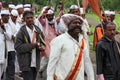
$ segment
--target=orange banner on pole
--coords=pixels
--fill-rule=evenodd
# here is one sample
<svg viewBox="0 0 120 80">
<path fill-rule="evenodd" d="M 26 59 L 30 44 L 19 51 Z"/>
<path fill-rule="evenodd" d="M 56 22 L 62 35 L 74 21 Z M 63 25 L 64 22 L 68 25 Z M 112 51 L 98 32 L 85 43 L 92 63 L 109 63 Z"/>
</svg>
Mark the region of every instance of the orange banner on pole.
<svg viewBox="0 0 120 80">
<path fill-rule="evenodd" d="M 101 14 L 98 2 L 98 0 L 88 0 L 89 5 L 91 8 L 94 14 L 95 13 L 99 18 L 103 19 L 103 16 Z"/>
<path fill-rule="evenodd" d="M 86 13 L 86 11 L 88 4 L 88 0 L 82 0 L 82 2 L 83 12 Z"/>
</svg>

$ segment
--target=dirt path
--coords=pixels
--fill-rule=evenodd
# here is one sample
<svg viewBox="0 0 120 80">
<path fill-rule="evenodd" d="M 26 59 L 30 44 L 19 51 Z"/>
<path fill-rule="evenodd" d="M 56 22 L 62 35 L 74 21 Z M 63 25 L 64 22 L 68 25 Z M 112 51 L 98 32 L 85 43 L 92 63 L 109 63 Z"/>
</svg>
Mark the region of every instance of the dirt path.
<svg viewBox="0 0 120 80">
<path fill-rule="evenodd" d="M 85 17 L 87 18 L 88 22 L 91 26 L 96 26 L 99 22 L 94 19 L 93 17 L 89 16 Z"/>
</svg>

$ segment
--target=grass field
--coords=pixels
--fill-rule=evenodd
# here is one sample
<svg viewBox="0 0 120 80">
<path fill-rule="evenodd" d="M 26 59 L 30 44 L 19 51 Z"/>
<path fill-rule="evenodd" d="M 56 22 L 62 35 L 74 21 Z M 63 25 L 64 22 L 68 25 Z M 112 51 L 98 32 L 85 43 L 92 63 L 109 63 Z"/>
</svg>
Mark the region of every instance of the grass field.
<svg viewBox="0 0 120 80">
<path fill-rule="evenodd" d="M 95 15 L 91 13 L 87 14 L 86 15 L 86 16 L 88 19 L 89 24 L 91 25 L 90 30 L 90 31 L 94 33 L 94 31 L 96 23 L 100 23 L 100 22 L 99 18 Z M 120 14 L 116 14 L 115 18 L 115 22 L 117 27 L 116 28 L 117 31 L 120 32 Z M 93 35 L 91 35 L 89 36 L 90 48 L 90 52 L 93 53 L 94 53 L 93 48 Z"/>
</svg>

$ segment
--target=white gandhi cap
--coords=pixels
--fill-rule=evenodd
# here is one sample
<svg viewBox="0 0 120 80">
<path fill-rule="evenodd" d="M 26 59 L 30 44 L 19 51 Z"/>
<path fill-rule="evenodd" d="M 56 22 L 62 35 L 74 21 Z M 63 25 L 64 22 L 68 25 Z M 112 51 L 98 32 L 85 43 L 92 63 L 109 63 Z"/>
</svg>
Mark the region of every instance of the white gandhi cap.
<svg viewBox="0 0 120 80">
<path fill-rule="evenodd" d="M 9 10 L 1 10 L 1 15 L 4 14 L 9 15 L 9 13 L 10 15 Z"/>
<path fill-rule="evenodd" d="M 78 6 L 76 5 L 71 5 L 70 9 L 78 9 Z"/>
<path fill-rule="evenodd" d="M 18 16 L 18 11 L 14 9 L 11 11 L 11 15 L 16 16 Z"/>
<path fill-rule="evenodd" d="M 14 9 L 15 9 L 15 5 L 11 4 L 9 4 L 8 7 Z"/>
</svg>

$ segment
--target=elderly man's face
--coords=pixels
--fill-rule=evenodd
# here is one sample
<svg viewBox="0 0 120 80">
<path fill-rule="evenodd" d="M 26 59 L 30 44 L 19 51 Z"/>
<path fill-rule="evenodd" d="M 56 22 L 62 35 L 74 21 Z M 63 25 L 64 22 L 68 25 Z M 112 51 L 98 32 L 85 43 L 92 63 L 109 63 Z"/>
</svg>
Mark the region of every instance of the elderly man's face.
<svg viewBox="0 0 120 80">
<path fill-rule="evenodd" d="M 73 14 L 80 16 L 80 12 L 79 9 L 72 9 L 71 8 L 70 13 Z"/>
<path fill-rule="evenodd" d="M 23 14 L 23 8 L 21 8 L 17 9 L 17 10 L 19 14 Z"/>
<path fill-rule="evenodd" d="M 70 24 L 69 22 L 68 28 L 68 32 L 71 33 L 81 33 L 82 32 L 81 28 L 82 28 L 83 21 L 79 19 L 77 19 L 73 20 Z"/>
<path fill-rule="evenodd" d="M 8 23 L 9 17 L 10 16 L 6 14 L 2 14 L 4 15 L 0 15 L 2 16 L 2 20 L 4 23 Z"/>
<path fill-rule="evenodd" d="M 107 22 L 111 22 L 111 18 L 109 14 L 105 14 L 105 18 L 104 21 Z"/>
<path fill-rule="evenodd" d="M 18 16 L 15 16 L 11 15 L 11 18 L 13 22 L 16 22 Z"/>
<path fill-rule="evenodd" d="M 54 18 L 54 14 L 47 14 L 46 16 L 49 21 L 52 21 Z"/>
<path fill-rule="evenodd" d="M 113 40 L 116 33 L 116 26 L 112 24 L 108 24 L 105 26 L 107 26 L 105 30 L 103 31 L 106 33 L 104 33 L 108 38 L 112 40 L 112 38 Z"/>
</svg>

